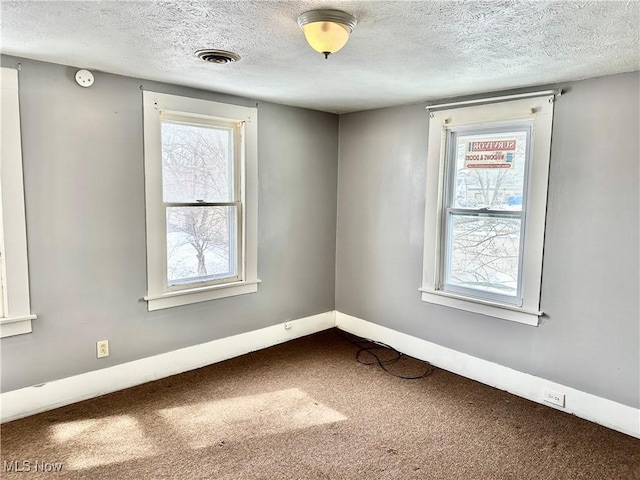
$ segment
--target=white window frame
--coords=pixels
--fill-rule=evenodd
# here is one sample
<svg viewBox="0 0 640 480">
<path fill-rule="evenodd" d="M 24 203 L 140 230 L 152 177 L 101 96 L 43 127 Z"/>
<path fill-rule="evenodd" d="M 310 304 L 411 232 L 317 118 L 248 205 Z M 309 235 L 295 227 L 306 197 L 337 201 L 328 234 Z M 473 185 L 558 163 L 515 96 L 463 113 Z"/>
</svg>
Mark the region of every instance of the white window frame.
<svg viewBox="0 0 640 480">
<path fill-rule="evenodd" d="M 144 298 L 148 303 L 149 311 L 257 292 L 259 280 L 257 274 L 257 108 L 239 106 L 180 96 L 143 91 L 146 220 L 147 238 L 147 294 Z M 238 252 L 239 259 L 237 277 L 223 281 L 215 281 L 196 287 L 187 285 L 183 288 L 167 285 L 166 236 L 166 210 L 163 202 L 162 179 L 161 122 L 164 117 L 169 120 L 186 119 L 196 124 L 210 125 L 215 124 L 239 124 L 237 131 L 240 148 L 236 160 L 236 192 L 239 191 Z"/>
<path fill-rule="evenodd" d="M 4 67 L 1 69 L 0 87 L 1 91 L 0 126 L 1 137 L 0 168 L 0 250 L 3 268 L 0 274 L 0 282 L 2 298 L 0 302 L 0 338 L 32 332 L 31 320 L 37 317 L 30 312 L 30 303 L 26 227 L 22 162 L 18 83 L 18 70 Z"/>
<path fill-rule="evenodd" d="M 430 112 L 428 147 L 423 268 L 422 301 L 536 326 L 541 315 L 540 302 L 547 195 L 553 111 L 555 94 L 546 94 L 524 99 L 517 99 L 486 104 L 444 109 Z M 444 219 L 445 211 L 447 143 L 451 131 L 468 128 L 479 129 L 531 121 L 533 126 L 531 136 L 529 164 L 524 188 L 526 216 L 520 253 L 522 257 L 521 288 L 522 301 L 515 304 L 488 298 L 481 298 L 444 290 L 442 286 L 444 243 Z"/>
<path fill-rule="evenodd" d="M 523 257 L 519 254 L 517 291 L 514 296 L 505 295 L 464 286 L 447 283 L 447 262 L 451 255 L 451 243 L 447 241 L 452 232 L 451 218 L 455 215 L 467 215 L 479 218 L 517 218 L 520 222 L 520 233 L 519 252 L 523 251 L 524 237 L 523 233 L 526 227 L 526 220 L 528 184 L 527 180 L 530 160 L 532 130 L 533 126 L 530 120 L 516 122 L 498 123 L 488 128 L 479 128 L 474 125 L 457 126 L 447 129 L 447 149 L 444 174 L 445 182 L 443 201 L 443 250 L 440 262 L 441 275 L 439 277 L 439 289 L 445 292 L 478 298 L 482 300 L 493 300 L 505 304 L 522 306 L 522 281 Z M 523 175 L 523 202 L 519 211 L 470 208 L 456 206 L 454 185 L 457 153 L 458 137 L 472 135 L 482 135 L 495 136 L 514 132 L 524 133 L 526 137 L 525 143 L 526 147 Z"/>
</svg>

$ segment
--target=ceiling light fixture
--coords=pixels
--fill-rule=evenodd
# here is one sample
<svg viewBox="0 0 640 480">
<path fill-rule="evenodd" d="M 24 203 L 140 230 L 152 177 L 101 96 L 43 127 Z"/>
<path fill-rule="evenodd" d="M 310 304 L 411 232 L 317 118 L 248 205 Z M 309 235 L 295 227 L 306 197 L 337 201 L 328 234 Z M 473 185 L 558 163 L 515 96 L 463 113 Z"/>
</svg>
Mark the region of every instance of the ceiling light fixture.
<svg viewBox="0 0 640 480">
<path fill-rule="evenodd" d="M 313 10 L 301 14 L 298 18 L 298 24 L 302 29 L 309 44 L 313 49 L 323 54 L 327 59 L 329 55 L 338 51 L 346 44 L 353 29 L 358 22 L 354 16 L 339 10 Z"/>
</svg>

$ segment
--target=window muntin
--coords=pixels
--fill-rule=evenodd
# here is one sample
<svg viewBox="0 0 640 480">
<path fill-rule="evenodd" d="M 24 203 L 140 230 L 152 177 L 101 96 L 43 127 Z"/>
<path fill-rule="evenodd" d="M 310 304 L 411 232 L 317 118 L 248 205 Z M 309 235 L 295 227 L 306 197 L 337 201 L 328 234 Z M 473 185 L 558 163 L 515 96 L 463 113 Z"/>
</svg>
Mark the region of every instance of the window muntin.
<svg viewBox="0 0 640 480">
<path fill-rule="evenodd" d="M 444 236 L 441 263 L 440 290 L 517 305 L 522 305 L 522 255 L 525 221 L 527 180 L 531 126 L 529 122 L 521 124 L 479 128 L 475 127 L 453 128 L 447 131 L 445 196 L 442 231 Z"/>
</svg>

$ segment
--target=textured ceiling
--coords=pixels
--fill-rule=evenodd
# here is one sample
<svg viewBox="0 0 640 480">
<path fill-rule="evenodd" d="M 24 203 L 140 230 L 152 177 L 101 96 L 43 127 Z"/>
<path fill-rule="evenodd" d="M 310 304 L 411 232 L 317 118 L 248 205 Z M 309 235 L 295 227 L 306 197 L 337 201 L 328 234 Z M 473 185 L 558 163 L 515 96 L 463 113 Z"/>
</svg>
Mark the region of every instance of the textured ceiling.
<svg viewBox="0 0 640 480">
<path fill-rule="evenodd" d="M 622 2 L 512 1 L 283 1 L 255 0 L 142 2 L 120 1 L 1 1 L 2 53 L 238 95 L 338 113 L 492 91 L 573 80 L 640 69 L 640 3 L 633 1 Z M 341 9 L 355 15 L 359 21 L 347 46 L 327 60 L 308 46 L 295 20 L 301 12 L 320 7 Z M 216 48 L 237 52 L 242 58 L 239 63 L 227 65 L 206 64 L 194 56 L 195 49 Z"/>
</svg>

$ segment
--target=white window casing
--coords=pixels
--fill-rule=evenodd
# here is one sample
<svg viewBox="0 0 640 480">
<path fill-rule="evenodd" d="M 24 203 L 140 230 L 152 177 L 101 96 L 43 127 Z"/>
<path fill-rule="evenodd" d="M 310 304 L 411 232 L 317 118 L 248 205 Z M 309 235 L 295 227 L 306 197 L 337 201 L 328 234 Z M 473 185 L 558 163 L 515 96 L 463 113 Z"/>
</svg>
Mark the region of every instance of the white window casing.
<svg viewBox="0 0 640 480">
<path fill-rule="evenodd" d="M 147 265 L 148 293 L 144 298 L 148 303 L 148 311 L 245 294 L 257 292 L 259 280 L 257 273 L 257 109 L 179 96 L 143 91 L 144 121 L 145 195 L 146 203 Z M 237 267 L 234 277 L 215 280 L 197 285 L 169 285 L 167 265 L 167 204 L 163 199 L 163 178 L 161 126 L 163 121 L 191 123 L 197 125 L 234 129 L 234 174 L 233 183 L 234 198 L 222 204 L 234 209 L 237 215 L 236 243 Z M 220 202 L 207 205 L 221 206 Z"/>
<path fill-rule="evenodd" d="M 18 86 L 18 71 L 10 68 L 1 68 L 1 103 L 0 130 L 1 134 L 0 171 L 0 193 L 1 197 L 0 214 L 0 250 L 2 270 L 0 274 L 0 286 L 2 297 L 0 304 L 0 336 L 5 337 L 32 332 L 31 320 L 37 317 L 30 312 L 29 282 L 24 194 L 21 143 Z"/>
<path fill-rule="evenodd" d="M 539 323 L 541 282 L 552 125 L 555 94 L 543 91 L 544 95 L 472 106 L 462 106 L 432 112 L 429 126 L 423 267 L 422 300 L 427 302 L 535 326 Z M 531 125 L 528 162 L 524 188 L 523 226 L 519 253 L 521 260 L 517 301 L 509 302 L 497 298 L 473 296 L 464 291 L 458 292 L 443 287 L 445 240 L 446 236 L 444 230 L 447 207 L 447 183 L 448 140 L 453 137 L 452 132 L 461 131 L 474 132 L 498 128 L 502 125 Z"/>
</svg>

